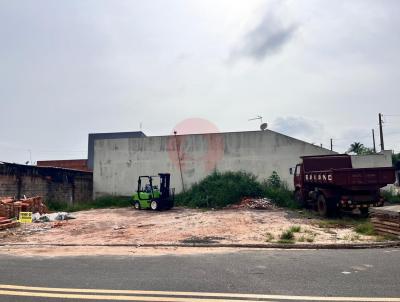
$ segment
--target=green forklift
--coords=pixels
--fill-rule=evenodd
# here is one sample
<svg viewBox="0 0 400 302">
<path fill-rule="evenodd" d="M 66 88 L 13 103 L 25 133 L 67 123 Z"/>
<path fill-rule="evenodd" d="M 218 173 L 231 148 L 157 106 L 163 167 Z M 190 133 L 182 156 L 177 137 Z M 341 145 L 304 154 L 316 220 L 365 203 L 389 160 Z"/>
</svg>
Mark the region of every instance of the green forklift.
<svg viewBox="0 0 400 302">
<path fill-rule="evenodd" d="M 156 176 L 139 176 L 138 183 L 137 192 L 133 195 L 132 200 L 133 205 L 136 210 L 145 209 L 150 209 L 154 211 L 167 210 L 171 209 L 174 205 L 174 189 L 170 189 L 170 173 L 160 173 Z M 159 185 L 158 187 L 157 182 Z"/>
</svg>

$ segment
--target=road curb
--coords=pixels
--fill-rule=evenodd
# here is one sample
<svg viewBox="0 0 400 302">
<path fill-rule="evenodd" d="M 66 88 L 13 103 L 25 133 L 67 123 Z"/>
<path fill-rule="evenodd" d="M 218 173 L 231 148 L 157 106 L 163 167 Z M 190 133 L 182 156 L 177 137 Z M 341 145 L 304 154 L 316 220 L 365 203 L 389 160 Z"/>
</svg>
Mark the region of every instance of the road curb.
<svg viewBox="0 0 400 302">
<path fill-rule="evenodd" d="M 259 249 L 363 249 L 394 248 L 400 247 L 400 241 L 389 241 L 391 242 L 379 243 L 371 243 L 337 244 L 273 244 L 275 243 L 267 244 L 215 244 L 193 243 L 176 243 L 154 244 L 111 244 L 90 244 L 48 243 L 50 244 L 43 243 L 39 244 L 31 243 L 0 243 L 0 246 L 7 246 L 11 247 L 15 246 L 36 247 L 134 247 L 138 248 L 143 247 L 151 247 L 155 248 L 172 247 L 199 248 L 236 248 Z"/>
</svg>

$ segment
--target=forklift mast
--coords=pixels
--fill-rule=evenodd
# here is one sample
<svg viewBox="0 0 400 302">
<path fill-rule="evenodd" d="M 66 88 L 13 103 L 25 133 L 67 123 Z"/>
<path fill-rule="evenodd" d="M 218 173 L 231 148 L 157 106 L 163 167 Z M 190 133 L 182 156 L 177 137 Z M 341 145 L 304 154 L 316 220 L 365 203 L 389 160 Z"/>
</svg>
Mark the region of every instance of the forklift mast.
<svg viewBox="0 0 400 302">
<path fill-rule="evenodd" d="M 170 174 L 168 173 L 159 173 L 160 181 L 160 191 L 162 198 L 169 198 L 170 196 Z"/>
</svg>

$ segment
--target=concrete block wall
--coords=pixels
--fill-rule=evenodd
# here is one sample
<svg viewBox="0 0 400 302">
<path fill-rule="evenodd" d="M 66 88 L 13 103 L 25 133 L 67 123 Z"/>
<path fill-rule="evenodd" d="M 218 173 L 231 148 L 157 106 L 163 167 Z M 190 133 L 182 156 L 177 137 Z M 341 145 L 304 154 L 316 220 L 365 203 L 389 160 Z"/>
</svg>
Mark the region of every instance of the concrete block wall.
<svg viewBox="0 0 400 302">
<path fill-rule="evenodd" d="M 9 196 L 11 197 L 16 195 L 17 185 L 17 179 L 15 175 L 1 175 L 0 173 L 0 196 L 7 197 L 5 196 Z"/>
<path fill-rule="evenodd" d="M 261 180 L 268 178 L 275 171 L 292 187 L 292 176 L 288 171 L 300 162 L 300 156 L 334 154 L 332 151 L 271 131 L 260 131 L 188 135 L 176 136 L 165 136 L 134 138 L 104 139 L 96 140 L 94 144 L 94 160 L 93 183 L 94 197 L 110 194 L 115 195 L 131 195 L 136 191 L 138 175 L 154 175 L 161 172 L 166 173 L 171 173 L 171 186 L 179 193 L 182 189 L 182 185 L 179 166 L 178 153 L 181 161 L 182 175 L 185 188 L 189 187 L 194 183 L 200 181 L 215 169 L 219 171 L 245 171 L 253 173 Z"/>
<path fill-rule="evenodd" d="M 50 201 L 65 202 L 70 204 L 74 204 L 91 201 L 92 197 L 93 186 L 92 178 L 92 174 L 88 172 L 71 171 L 66 169 L 48 168 L 10 164 L 0 164 L 0 196 L 11 196 L 23 198 L 23 195 L 29 196 L 43 196 L 46 201 Z"/>
</svg>

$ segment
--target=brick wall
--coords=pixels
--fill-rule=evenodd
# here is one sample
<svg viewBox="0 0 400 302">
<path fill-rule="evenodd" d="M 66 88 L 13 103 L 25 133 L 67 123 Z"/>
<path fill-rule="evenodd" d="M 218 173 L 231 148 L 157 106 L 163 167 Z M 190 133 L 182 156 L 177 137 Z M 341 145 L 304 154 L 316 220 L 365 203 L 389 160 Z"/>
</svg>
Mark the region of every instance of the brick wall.
<svg viewBox="0 0 400 302">
<path fill-rule="evenodd" d="M 87 165 L 87 160 L 85 159 L 79 159 L 75 160 L 55 160 L 41 161 L 37 161 L 37 166 L 46 167 L 54 167 L 70 169 L 85 171 L 90 171 L 90 170 Z"/>
<path fill-rule="evenodd" d="M 0 196 L 14 196 L 20 199 L 23 195 L 30 196 L 43 196 L 45 201 L 54 201 L 65 202 L 72 204 L 86 202 L 92 200 L 92 173 L 65 169 L 42 167 L 28 166 L 4 163 L 0 165 Z"/>
</svg>

